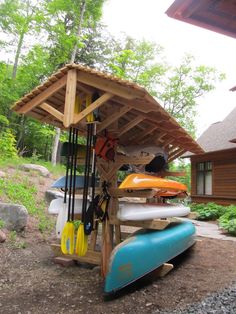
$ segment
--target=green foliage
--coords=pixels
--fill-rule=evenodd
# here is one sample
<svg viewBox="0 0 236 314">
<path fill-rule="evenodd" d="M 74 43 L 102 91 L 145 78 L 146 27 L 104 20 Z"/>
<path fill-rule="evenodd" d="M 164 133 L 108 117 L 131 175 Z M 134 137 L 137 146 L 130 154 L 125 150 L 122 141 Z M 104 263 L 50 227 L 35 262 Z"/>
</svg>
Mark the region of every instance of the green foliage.
<svg viewBox="0 0 236 314">
<path fill-rule="evenodd" d="M 22 178 L 20 174 L 9 178 L 0 179 L 0 197 L 5 200 L 11 202 L 20 204 L 25 206 L 30 214 L 36 214 L 38 210 L 39 210 L 37 205 L 35 195 L 36 197 L 37 190 L 36 186 L 32 185 L 28 179 L 29 178 Z"/>
<path fill-rule="evenodd" d="M 31 183 L 27 177 L 23 178 L 20 173 L 16 173 L 15 175 L 7 178 L 1 179 L 0 177 L 0 197 L 3 201 L 7 202 L 20 204 L 26 207 L 30 215 L 34 215 L 39 221 L 38 225 L 39 231 L 43 232 L 47 230 L 51 230 L 53 223 L 52 219 L 46 216 L 45 212 L 46 204 L 43 200 L 37 201 L 37 187 Z"/>
<path fill-rule="evenodd" d="M 216 220 L 226 212 L 226 207 L 219 205 L 216 204 L 212 202 L 208 202 L 210 203 L 202 204 L 197 204 L 193 203 L 189 206 L 191 206 L 191 211 L 197 212 L 198 214 L 197 220 Z"/>
<path fill-rule="evenodd" d="M 168 180 L 169 179 L 180 182 L 186 185 L 189 193 L 191 190 L 191 164 L 184 161 L 180 159 L 178 162 L 178 164 L 176 163 L 172 163 L 168 165 L 170 171 L 177 171 L 175 172 L 181 171 L 185 172 L 186 175 L 182 177 L 180 176 L 178 177 L 174 177 L 168 176 Z"/>
<path fill-rule="evenodd" d="M 158 97 L 163 103 L 164 108 L 193 136 L 195 136 L 195 120 L 197 105 L 197 99 L 215 88 L 215 84 L 225 78 L 224 74 L 220 73 L 214 68 L 202 65 L 197 65 L 193 56 L 187 55 L 182 59 L 182 61 L 178 67 L 169 66 L 164 78 L 158 86 Z"/>
<path fill-rule="evenodd" d="M 27 246 L 25 241 L 19 241 L 17 237 L 17 232 L 15 231 L 11 231 L 9 234 L 9 240 L 11 248 L 16 249 L 25 249 L 26 247 Z"/>
<path fill-rule="evenodd" d="M 236 206 L 234 205 L 230 205 L 232 206 L 227 207 L 227 209 L 225 213 L 219 218 L 219 225 L 222 229 L 226 230 L 229 234 L 236 235 Z"/>
<path fill-rule="evenodd" d="M 5 225 L 5 223 L 1 218 L 0 220 L 0 229 L 3 229 Z"/>
<path fill-rule="evenodd" d="M 8 129 L 0 133 L 0 158 L 2 159 L 17 158 L 17 151 L 15 145 L 15 138 L 10 129 Z"/>
</svg>

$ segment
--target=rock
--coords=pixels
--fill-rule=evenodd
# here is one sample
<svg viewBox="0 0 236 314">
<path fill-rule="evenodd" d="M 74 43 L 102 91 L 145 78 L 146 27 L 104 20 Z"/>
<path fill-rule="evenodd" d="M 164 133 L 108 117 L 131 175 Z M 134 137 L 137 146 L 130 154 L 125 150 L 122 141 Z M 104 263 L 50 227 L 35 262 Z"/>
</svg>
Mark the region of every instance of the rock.
<svg viewBox="0 0 236 314">
<path fill-rule="evenodd" d="M 42 176 L 47 177 L 51 176 L 50 175 L 50 174 L 49 170 L 45 167 L 40 165 L 32 164 L 24 164 L 20 166 L 21 169 L 27 171 L 35 171 L 39 172 Z"/>
<path fill-rule="evenodd" d="M 6 173 L 2 171 L 0 171 L 0 178 L 2 178 L 6 177 Z"/>
<path fill-rule="evenodd" d="M 5 227 L 10 230 L 14 230 L 18 231 L 23 230 L 27 223 L 28 213 L 28 212 L 26 208 L 22 205 L 14 204 L 0 203 L 0 219 L 4 221 L 5 223 Z"/>
<path fill-rule="evenodd" d="M 56 190 L 50 190 L 50 189 L 46 191 L 45 194 L 45 200 L 49 203 L 53 200 L 55 199 L 62 198 L 64 197 L 64 193 Z"/>
<path fill-rule="evenodd" d="M 5 233 L 1 230 L 0 231 L 0 243 L 1 243 L 5 242 L 6 238 L 6 237 Z"/>
</svg>

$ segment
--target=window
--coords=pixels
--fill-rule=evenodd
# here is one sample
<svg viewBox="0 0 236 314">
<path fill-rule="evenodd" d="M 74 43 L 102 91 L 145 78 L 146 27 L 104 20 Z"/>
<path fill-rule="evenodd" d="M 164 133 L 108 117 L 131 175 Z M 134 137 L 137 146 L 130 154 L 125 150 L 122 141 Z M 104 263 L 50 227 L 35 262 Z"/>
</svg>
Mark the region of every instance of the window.
<svg viewBox="0 0 236 314">
<path fill-rule="evenodd" d="M 203 162 L 197 163 L 197 194 L 200 195 L 212 195 L 212 162 L 208 162 Z"/>
</svg>

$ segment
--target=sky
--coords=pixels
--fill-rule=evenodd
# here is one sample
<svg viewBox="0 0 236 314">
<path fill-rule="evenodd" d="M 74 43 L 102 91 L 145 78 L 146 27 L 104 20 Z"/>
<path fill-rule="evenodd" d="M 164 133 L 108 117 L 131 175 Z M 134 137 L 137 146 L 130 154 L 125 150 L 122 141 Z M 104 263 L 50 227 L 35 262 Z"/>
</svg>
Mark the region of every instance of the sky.
<svg viewBox="0 0 236 314">
<path fill-rule="evenodd" d="M 229 89 L 236 85 L 236 60 L 235 56 L 236 48 L 236 39 L 216 33 L 185 23 L 178 21 L 168 17 L 165 12 L 175 0 L 108 0 L 105 4 L 103 12 L 103 21 L 108 27 L 111 34 L 118 35 L 123 32 L 137 39 L 144 39 L 156 42 L 165 48 L 165 52 L 167 57 L 170 62 L 177 65 L 185 53 L 189 53 L 195 56 L 196 60 L 201 64 L 214 67 L 226 74 L 226 80 L 218 84 L 215 90 L 209 93 L 202 98 L 198 99 L 198 116 L 196 120 L 197 126 L 197 137 L 213 123 L 223 120 L 231 111 L 236 105 L 236 92 L 230 92 Z"/>
</svg>

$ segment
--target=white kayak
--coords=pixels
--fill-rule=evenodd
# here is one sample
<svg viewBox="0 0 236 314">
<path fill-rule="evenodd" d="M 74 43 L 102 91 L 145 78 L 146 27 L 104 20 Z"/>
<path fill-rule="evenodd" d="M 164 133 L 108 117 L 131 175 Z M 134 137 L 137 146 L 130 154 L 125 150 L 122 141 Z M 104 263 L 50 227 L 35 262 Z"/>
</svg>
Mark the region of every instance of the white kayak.
<svg viewBox="0 0 236 314">
<path fill-rule="evenodd" d="M 57 216 L 56 229 L 56 237 L 60 239 L 61 238 L 61 234 L 68 217 L 68 198 L 66 205 L 64 202 L 64 198 L 60 198 L 52 200 L 48 209 L 49 214 L 55 215 L 59 215 Z M 76 197 L 75 202 L 75 206 L 74 213 L 77 214 L 81 214 L 82 212 L 82 204 L 83 200 L 81 199 L 77 199 Z M 89 201 L 88 203 L 87 207 L 89 205 Z"/>
<path fill-rule="evenodd" d="M 157 204 L 149 203 L 151 204 L 145 203 L 120 203 L 118 212 L 117 213 L 117 218 L 122 221 L 129 221 L 127 220 L 135 221 L 150 220 L 159 218 L 163 218 L 178 217 L 187 216 L 190 212 L 190 208 L 185 206 L 181 204 Z"/>
<path fill-rule="evenodd" d="M 64 202 L 64 198 L 60 198 L 52 200 L 48 208 L 48 213 L 52 215 L 58 215 L 61 209 L 65 207 L 66 208 L 68 208 L 68 198 L 67 197 L 67 202 L 65 205 Z M 75 202 L 75 212 L 76 214 L 80 214 L 82 210 L 82 199 L 77 199 L 76 197 Z"/>
</svg>

